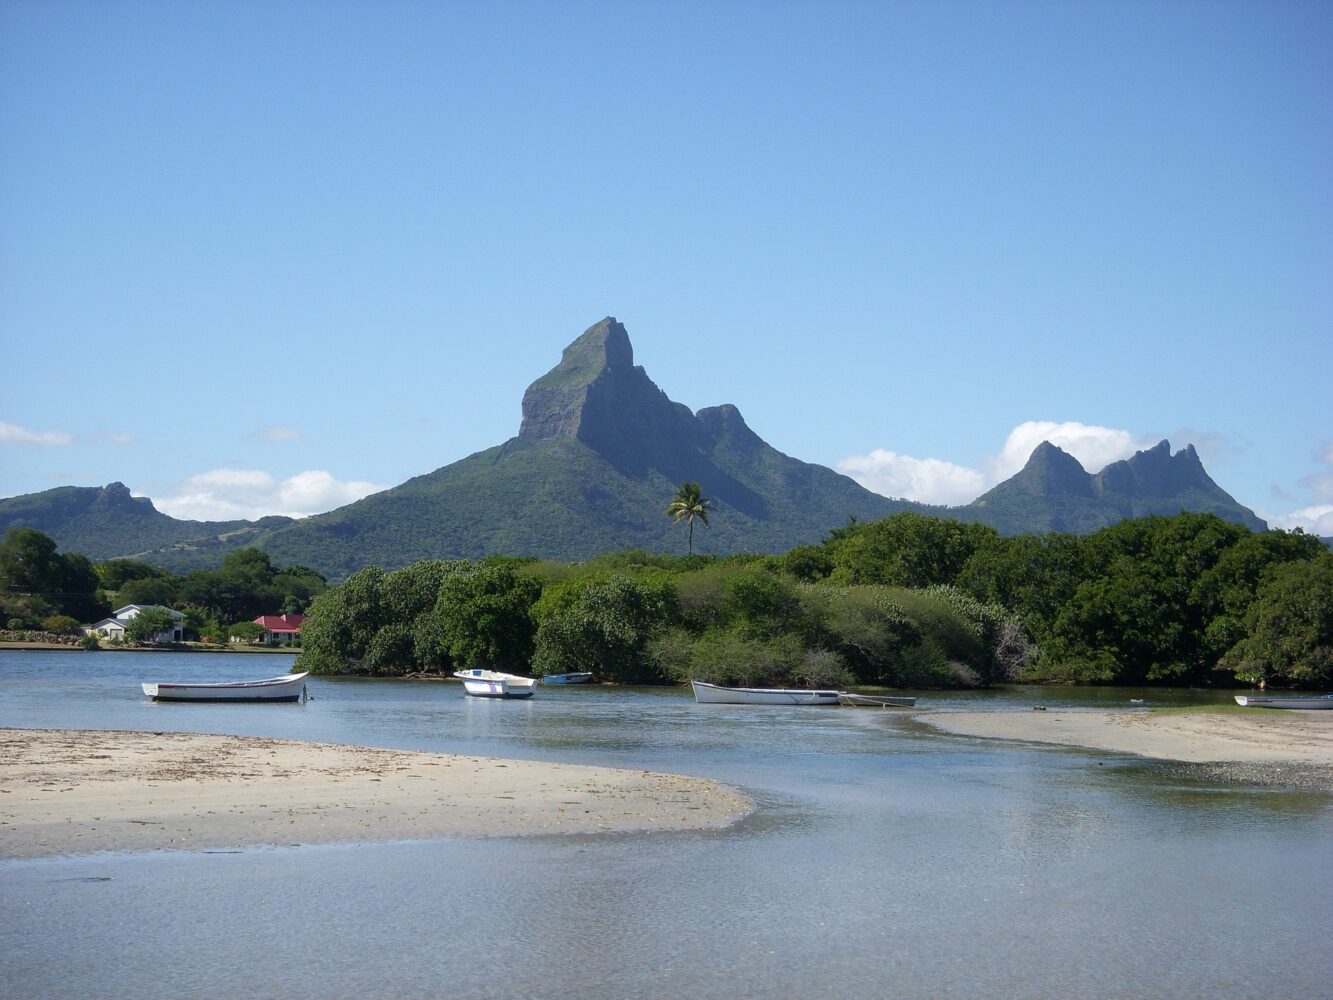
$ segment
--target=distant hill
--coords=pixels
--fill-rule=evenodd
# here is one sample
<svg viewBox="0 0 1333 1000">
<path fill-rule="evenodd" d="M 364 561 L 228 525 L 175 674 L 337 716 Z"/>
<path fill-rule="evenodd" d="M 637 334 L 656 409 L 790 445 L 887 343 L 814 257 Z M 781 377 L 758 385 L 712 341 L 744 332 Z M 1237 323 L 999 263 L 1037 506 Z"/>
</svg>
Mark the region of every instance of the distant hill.
<svg viewBox="0 0 1333 1000">
<path fill-rule="evenodd" d="M 1166 439 L 1151 448 L 1109 465 L 1095 475 L 1088 474 L 1074 457 L 1046 441 L 1037 447 L 1023 469 L 960 510 L 971 512 L 971 518 L 991 525 L 1004 534 L 1054 532 L 1089 533 L 1122 520 L 1153 515 L 1171 516 L 1183 512 L 1210 513 L 1260 532 L 1267 524 L 1221 489 L 1206 473 L 1192 444 L 1173 455 Z"/>
<path fill-rule="evenodd" d="M 176 519 L 158 511 L 148 498 L 134 498 L 124 484 L 115 482 L 103 487 L 60 487 L 34 494 L 0 500 L 0 534 L 12 528 L 30 527 L 53 537 L 62 551 L 82 553 L 92 559 L 141 558 L 177 571 L 220 563 L 226 551 L 254 543 L 272 531 L 292 522 L 292 518 L 273 516 L 254 521 L 202 522 Z"/>
<path fill-rule="evenodd" d="M 1038 447 L 1023 470 L 966 506 L 949 508 L 881 497 L 835 471 L 786 456 L 763 441 L 730 403 L 693 412 L 668 398 L 634 362 L 626 328 L 609 316 L 568 345 L 558 365 L 530 385 L 523 398 L 520 434 L 501 444 L 334 511 L 298 521 L 276 517 L 254 522 L 194 522 L 173 520 L 117 482 L 103 489 L 68 487 L 0 501 L 0 529 L 30 525 L 54 537 L 64 551 L 78 551 L 98 559 L 130 555 L 176 570 L 220 562 L 226 551 L 243 544 L 263 547 L 279 565 L 304 564 L 338 579 L 368 565 L 398 567 L 420 559 L 512 554 L 570 561 L 629 546 L 654 551 L 682 551 L 684 531 L 665 515 L 666 505 L 681 482 L 698 481 L 713 505 L 709 528 L 694 531 L 695 550 L 703 553 L 778 552 L 818 540 L 850 519 L 875 520 L 905 510 L 991 524 L 1003 533 L 1088 532 L 1129 517 L 1204 510 L 1261 531 L 1266 525 L 1209 479 L 1191 445 L 1172 456 L 1167 441 L 1090 476 L 1073 457 L 1047 442 Z"/>
</svg>

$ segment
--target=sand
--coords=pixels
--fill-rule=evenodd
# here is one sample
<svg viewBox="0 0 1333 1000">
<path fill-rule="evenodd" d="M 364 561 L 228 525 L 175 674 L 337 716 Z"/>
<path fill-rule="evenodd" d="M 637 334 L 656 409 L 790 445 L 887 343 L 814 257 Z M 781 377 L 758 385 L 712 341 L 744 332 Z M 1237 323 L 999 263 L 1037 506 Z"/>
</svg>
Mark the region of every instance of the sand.
<svg viewBox="0 0 1333 1000">
<path fill-rule="evenodd" d="M 741 791 L 704 779 L 640 771 L 242 737 L 175 733 L 0 729 L 0 858 L 27 858 L 102 851 L 234 849 L 252 845 L 377 842 L 436 838 L 709 829 L 727 826 L 752 811 L 752 803 Z"/>
<path fill-rule="evenodd" d="M 1221 765 L 1219 775 L 1277 784 L 1286 779 L 1298 784 L 1333 788 L 1333 711 L 1257 710 L 1250 712 L 1157 712 L 1141 710 L 1103 711 L 945 712 L 916 716 L 920 721 L 954 734 L 1088 748 L 1187 763 Z"/>
</svg>

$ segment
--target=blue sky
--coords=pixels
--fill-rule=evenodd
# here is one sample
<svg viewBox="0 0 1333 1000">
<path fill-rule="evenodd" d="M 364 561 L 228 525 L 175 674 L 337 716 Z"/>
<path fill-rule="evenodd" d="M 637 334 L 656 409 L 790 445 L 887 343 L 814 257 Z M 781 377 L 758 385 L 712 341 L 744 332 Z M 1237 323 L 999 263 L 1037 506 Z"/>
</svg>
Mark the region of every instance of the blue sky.
<svg viewBox="0 0 1333 1000">
<path fill-rule="evenodd" d="M 962 503 L 1015 469 L 1044 436 L 1074 452 L 1091 471 L 1162 438 L 1195 445 L 1220 485 L 1274 523 L 1333 531 L 1333 5 L 1316 3 L 85 3 L 9 1 L 0 14 L 0 496 L 120 480 L 174 516 L 207 518 L 314 513 L 455 461 L 517 433 L 522 392 L 584 328 L 610 313 L 627 325 L 639 362 L 669 396 L 694 408 L 734 402 L 759 435 L 789 455 L 839 468 L 888 495 Z"/>
</svg>

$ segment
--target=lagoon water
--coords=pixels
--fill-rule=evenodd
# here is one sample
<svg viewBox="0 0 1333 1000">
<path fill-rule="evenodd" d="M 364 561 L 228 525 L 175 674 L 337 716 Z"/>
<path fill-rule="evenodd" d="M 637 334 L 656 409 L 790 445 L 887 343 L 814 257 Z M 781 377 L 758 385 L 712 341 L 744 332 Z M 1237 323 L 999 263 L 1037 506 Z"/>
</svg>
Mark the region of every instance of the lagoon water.
<svg viewBox="0 0 1333 1000">
<path fill-rule="evenodd" d="M 650 769 L 714 777 L 747 789 L 758 805 L 755 814 L 729 830 L 700 833 L 511 838 L 338 846 L 283 845 L 232 852 L 156 852 L 0 862 L 0 971 L 9 997 L 893 997 L 898 998 L 1333 997 L 1333 795 L 1210 784 L 1169 765 L 1097 752 L 980 741 L 926 731 L 905 711 L 697 706 L 686 692 L 668 689 L 546 688 L 524 703 L 467 699 L 457 685 L 422 681 L 312 680 L 310 702 L 292 705 L 152 704 L 138 690 L 139 681 L 256 678 L 286 671 L 287 656 L 0 651 L 0 726 L 214 732 Z M 1227 693 L 1013 688 L 998 692 L 921 695 L 920 708 L 1127 707 L 1131 696 L 1153 703 L 1227 700 Z"/>
</svg>

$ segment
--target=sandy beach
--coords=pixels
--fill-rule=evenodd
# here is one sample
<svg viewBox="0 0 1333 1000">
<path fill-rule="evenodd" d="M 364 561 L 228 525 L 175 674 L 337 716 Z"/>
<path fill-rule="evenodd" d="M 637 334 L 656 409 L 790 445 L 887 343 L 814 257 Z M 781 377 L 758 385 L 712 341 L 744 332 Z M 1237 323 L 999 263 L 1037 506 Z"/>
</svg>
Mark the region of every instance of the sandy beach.
<svg viewBox="0 0 1333 1000">
<path fill-rule="evenodd" d="M 1333 788 L 1333 712 L 1256 710 L 1252 713 L 1225 712 L 1181 713 L 1128 710 L 1122 711 L 945 712 L 917 715 L 919 721 L 958 735 L 1054 744 L 1130 754 L 1185 763 L 1216 765 L 1219 775 L 1277 784 L 1287 777 L 1299 784 Z"/>
<path fill-rule="evenodd" d="M 728 826 L 752 810 L 752 803 L 741 791 L 704 779 L 639 771 L 241 737 L 174 733 L 0 729 L 0 858 L 28 858 L 100 851 L 233 849 L 248 846 L 549 834 L 707 829 Z"/>
</svg>

